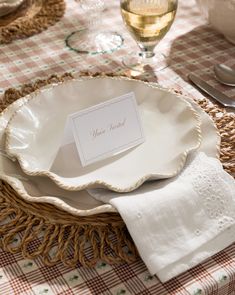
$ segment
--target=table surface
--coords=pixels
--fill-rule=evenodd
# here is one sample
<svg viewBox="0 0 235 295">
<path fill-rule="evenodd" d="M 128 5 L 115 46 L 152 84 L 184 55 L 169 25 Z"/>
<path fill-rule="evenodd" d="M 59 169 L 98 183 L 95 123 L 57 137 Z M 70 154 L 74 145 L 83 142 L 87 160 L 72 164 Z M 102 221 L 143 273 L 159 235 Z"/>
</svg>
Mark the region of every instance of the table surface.
<svg viewBox="0 0 235 295">
<path fill-rule="evenodd" d="M 118 295 L 141 294 L 168 295 L 172 294 L 193 295 L 200 295 L 205 294 L 216 295 L 235 294 L 235 244 L 196 267 L 165 284 L 161 284 L 156 277 L 151 277 L 141 259 L 130 265 L 111 266 L 101 262 L 97 263 L 96 267 L 89 269 L 78 266 L 74 269 L 70 269 L 60 264 L 50 268 L 43 265 L 40 257 L 32 261 L 22 257 L 20 253 L 15 255 L 0 251 L 0 295 L 28 295 L 35 294 L 39 295 L 50 294 L 70 295 L 75 294 L 113 294 Z M 24 40 L 19 40 L 7 45 L 0 45 L 0 95 L 9 87 L 17 87 L 22 84 L 31 82 L 39 78 L 44 78 L 52 74 L 61 74 L 65 72 L 71 72 L 76 76 L 80 71 L 103 72 L 112 72 L 122 74 L 130 74 L 128 70 L 123 67 L 121 60 L 129 52 L 138 50 L 137 46 L 123 26 L 119 11 L 118 1 L 107 1 L 108 8 L 103 15 L 104 22 L 113 30 L 121 34 L 125 40 L 122 47 L 111 54 L 93 55 L 80 55 L 66 47 L 65 40 L 70 33 L 81 27 L 81 12 L 76 2 L 68 0 L 66 13 L 63 19 L 54 26 L 40 34 Z M 187 76 L 191 71 L 200 76 L 210 84 L 222 91 L 231 97 L 235 97 L 235 88 L 223 86 L 216 82 L 213 73 L 213 64 L 222 63 L 235 67 L 235 47 L 224 39 L 222 35 L 216 32 L 206 23 L 193 0 L 180 0 L 176 19 L 170 31 L 155 49 L 156 54 L 164 53 L 170 60 L 169 66 L 156 73 L 150 73 L 144 76 L 150 81 L 154 81 L 165 87 L 175 88 L 195 98 L 203 97 L 203 95 L 190 85 Z"/>
</svg>

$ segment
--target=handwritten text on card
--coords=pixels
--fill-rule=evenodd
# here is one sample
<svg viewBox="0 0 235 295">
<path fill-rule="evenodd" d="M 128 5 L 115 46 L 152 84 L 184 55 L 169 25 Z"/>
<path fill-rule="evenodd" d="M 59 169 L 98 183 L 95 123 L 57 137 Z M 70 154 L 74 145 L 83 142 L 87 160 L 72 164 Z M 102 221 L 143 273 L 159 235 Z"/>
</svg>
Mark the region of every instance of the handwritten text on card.
<svg viewBox="0 0 235 295">
<path fill-rule="evenodd" d="M 140 117 L 134 93 L 129 93 L 107 101 L 70 115 L 67 120 L 64 137 L 61 145 L 64 145 L 75 141 L 82 165 L 85 166 L 93 163 L 113 156 L 136 146 L 144 142 L 144 135 Z"/>
</svg>

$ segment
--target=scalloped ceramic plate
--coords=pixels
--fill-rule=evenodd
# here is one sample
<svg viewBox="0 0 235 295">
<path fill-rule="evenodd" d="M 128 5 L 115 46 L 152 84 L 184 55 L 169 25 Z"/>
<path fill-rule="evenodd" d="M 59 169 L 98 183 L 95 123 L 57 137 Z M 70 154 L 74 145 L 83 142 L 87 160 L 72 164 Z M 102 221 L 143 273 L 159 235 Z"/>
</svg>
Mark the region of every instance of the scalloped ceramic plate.
<svg viewBox="0 0 235 295">
<path fill-rule="evenodd" d="M 152 87 L 145 83 L 137 81 L 103 77 L 75 80 L 60 84 L 36 93 L 15 113 L 7 127 L 6 150 L 11 157 L 17 158 L 24 172 L 32 176 L 47 176 L 63 189 L 76 191 L 88 188 L 104 187 L 114 191 L 123 192 L 132 191 L 146 181 L 173 177 L 179 173 L 183 167 L 188 153 L 200 146 L 201 139 L 200 124 L 197 114 L 190 105 L 181 97 L 168 91 Z M 146 139 L 144 143 L 128 151 L 105 160 L 83 167 L 80 162 L 75 144 L 70 144 L 59 150 L 67 115 L 132 91 L 135 93 Z"/>
<path fill-rule="evenodd" d="M 24 98 L 19 99 L 7 107 L 0 115 L 0 179 L 5 181 L 12 186 L 13 189 L 25 200 L 31 202 L 51 204 L 71 214 L 79 216 L 87 216 L 101 213 L 116 212 L 115 208 L 108 204 L 104 204 L 101 202 L 97 201 L 88 194 L 85 190 L 77 192 L 63 190 L 48 178 L 42 177 L 32 177 L 25 174 L 21 169 L 17 161 L 12 161 L 4 151 L 5 141 L 5 129 L 11 117 L 17 109 L 25 103 L 29 99 L 29 95 Z"/>
<path fill-rule="evenodd" d="M 23 173 L 16 161 L 12 161 L 6 156 L 4 156 L 4 150 L 5 140 L 4 131 L 13 113 L 31 97 L 26 97 L 18 100 L 7 108 L 0 116 L 0 150 L 3 150 L 0 154 L 0 178 L 10 184 L 24 200 L 31 202 L 44 203 L 50 203 L 71 214 L 79 216 L 85 216 L 108 212 L 115 212 L 115 209 L 111 205 L 107 204 L 107 205 L 97 201 L 84 191 L 76 192 L 67 191 L 59 188 L 50 179 L 42 177 L 31 177 Z M 198 105 L 187 98 L 192 104 L 194 108 L 200 116 L 202 135 L 202 140 L 201 145 L 198 151 L 205 152 L 208 156 L 217 157 L 220 140 L 217 130 L 211 119 Z"/>
</svg>

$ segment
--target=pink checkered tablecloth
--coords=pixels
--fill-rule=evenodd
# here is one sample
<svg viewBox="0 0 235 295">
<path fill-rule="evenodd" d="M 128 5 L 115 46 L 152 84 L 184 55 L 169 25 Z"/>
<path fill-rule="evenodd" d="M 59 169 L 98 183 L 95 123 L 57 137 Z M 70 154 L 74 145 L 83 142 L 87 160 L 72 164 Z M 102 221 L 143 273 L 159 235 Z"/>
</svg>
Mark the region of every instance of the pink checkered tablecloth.
<svg viewBox="0 0 235 295">
<path fill-rule="evenodd" d="M 147 295 L 235 295 L 235 243 L 223 251 L 196 267 L 164 284 L 160 283 L 156 277 L 151 277 L 141 259 L 130 265 L 109 266 L 101 261 L 93 268 L 84 268 L 79 265 L 74 269 L 70 269 L 61 264 L 49 268 L 44 265 L 40 257 L 32 261 L 24 258 L 19 254 L 10 254 L 0 250 L 0 295 L 60 295 L 99 295 L 128 295 L 132 294 Z M 80 27 L 78 4 L 71 0 L 67 0 L 67 10 L 63 19 L 54 26 L 39 34 L 28 39 L 15 41 L 11 45 L 0 45 L 0 93 L 4 92 L 7 88 L 12 87 L 54 74 L 61 74 L 65 72 L 71 72 L 75 75 L 81 71 L 126 73 L 126 69 L 122 66 L 121 59 L 128 52 L 137 50 L 137 46 L 128 34 L 123 26 L 118 7 L 119 1 L 106 0 L 108 8 L 104 15 L 104 20 L 111 29 L 118 32 L 124 37 L 124 44 L 118 51 L 108 54 L 88 56 L 79 54 L 68 49 L 65 45 L 66 36 Z M 170 66 L 159 72 L 156 77 L 151 74 L 144 76 L 150 81 L 155 81 L 165 87 L 172 87 L 180 89 L 192 96 L 199 98 L 203 95 L 189 84 L 187 76 L 190 72 L 194 72 L 215 87 L 225 92 L 228 96 L 235 97 L 235 89 L 219 85 L 214 78 L 212 68 L 215 63 L 225 63 L 235 68 L 235 46 L 229 43 L 218 33 L 211 28 L 202 17 L 196 5 L 194 0 L 180 0 L 176 21 L 171 30 L 156 48 L 156 52 L 163 53 L 170 59 Z M 17 239 L 13 242 L 17 244 Z"/>
</svg>

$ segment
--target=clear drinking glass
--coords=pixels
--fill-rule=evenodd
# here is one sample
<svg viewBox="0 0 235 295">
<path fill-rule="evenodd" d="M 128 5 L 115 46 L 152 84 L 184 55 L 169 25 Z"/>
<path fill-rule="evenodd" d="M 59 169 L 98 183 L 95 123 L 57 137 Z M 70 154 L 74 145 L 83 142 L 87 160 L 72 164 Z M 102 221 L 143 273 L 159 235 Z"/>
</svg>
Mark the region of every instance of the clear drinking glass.
<svg viewBox="0 0 235 295">
<path fill-rule="evenodd" d="M 91 54 L 108 53 L 112 52 L 121 47 L 123 43 L 123 39 L 120 34 L 116 32 L 110 31 L 105 28 L 103 21 L 102 14 L 105 8 L 105 0 L 75 0 L 80 6 L 83 13 L 84 27 L 76 31 L 71 33 L 66 39 L 66 45 L 71 49 L 79 53 Z"/>
<path fill-rule="evenodd" d="M 162 63 L 163 55 L 155 55 L 154 48 L 169 30 L 175 18 L 178 1 L 176 0 L 120 0 L 121 14 L 125 25 L 130 33 L 137 43 L 140 49 L 139 53 L 130 54 L 124 57 L 123 64 L 129 68 L 139 72 L 145 72 L 149 67 L 153 70 L 158 70 Z"/>
</svg>

